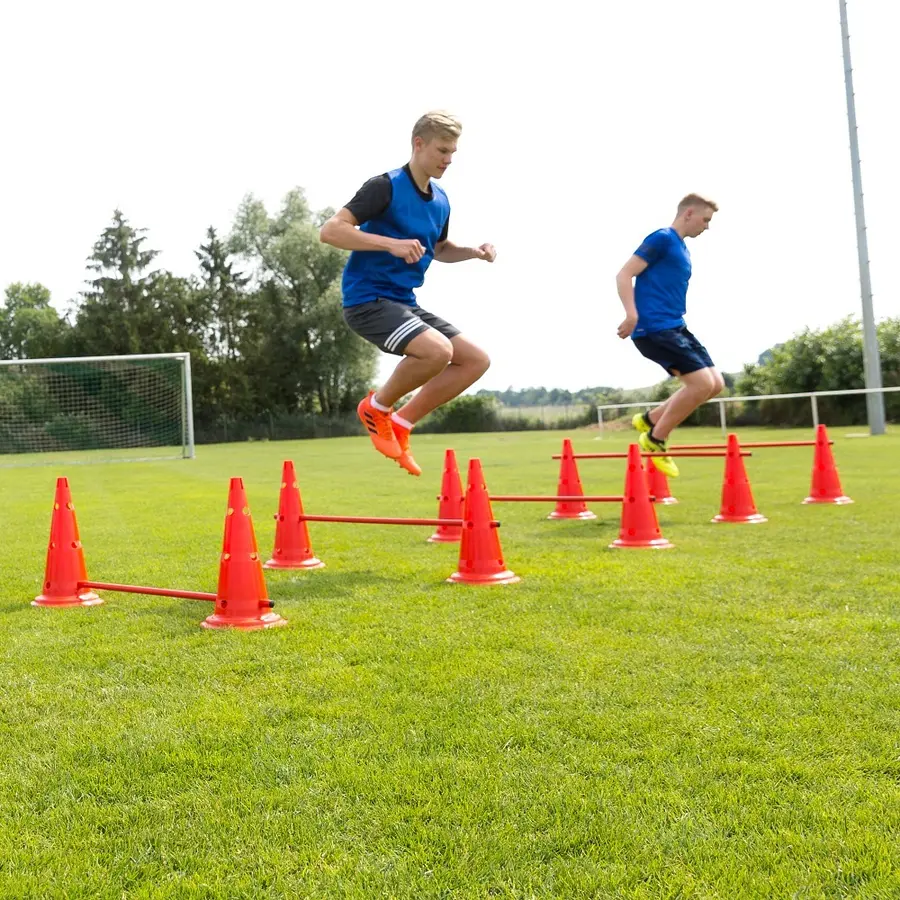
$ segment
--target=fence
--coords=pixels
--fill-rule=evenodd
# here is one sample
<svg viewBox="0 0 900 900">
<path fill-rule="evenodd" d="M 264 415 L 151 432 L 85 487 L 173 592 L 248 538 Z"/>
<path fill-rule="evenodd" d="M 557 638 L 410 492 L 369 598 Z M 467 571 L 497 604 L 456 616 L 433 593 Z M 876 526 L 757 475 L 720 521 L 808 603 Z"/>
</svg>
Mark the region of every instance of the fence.
<svg viewBox="0 0 900 900">
<path fill-rule="evenodd" d="M 875 393 L 890 393 L 900 391 L 900 386 L 880 388 L 788 393 L 768 395 L 749 395 L 712 398 L 703 405 L 719 403 L 719 419 L 723 435 L 727 433 L 727 419 L 726 404 L 731 403 L 806 398 L 810 398 L 813 427 L 817 427 L 819 423 L 819 416 L 817 398 L 822 397 L 860 395 Z M 603 411 L 608 410 L 627 409 L 641 407 L 656 407 L 664 401 L 656 401 L 635 401 L 628 403 L 608 404 L 598 405 L 598 424 L 602 433 L 604 427 Z"/>
</svg>

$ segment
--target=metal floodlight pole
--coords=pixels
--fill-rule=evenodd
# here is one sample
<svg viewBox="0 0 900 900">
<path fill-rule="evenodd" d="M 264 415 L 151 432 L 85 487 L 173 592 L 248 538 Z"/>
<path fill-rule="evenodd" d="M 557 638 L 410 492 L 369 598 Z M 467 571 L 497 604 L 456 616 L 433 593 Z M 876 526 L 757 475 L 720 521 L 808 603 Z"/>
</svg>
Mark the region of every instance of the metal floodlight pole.
<svg viewBox="0 0 900 900">
<path fill-rule="evenodd" d="M 861 175 L 854 95 L 853 87 L 846 0 L 839 0 L 849 135 L 850 139 L 851 161 L 862 307 L 865 386 L 874 390 L 866 395 L 868 420 L 871 435 L 885 434 L 885 416 L 884 395 L 876 390 L 882 387 L 881 367 L 873 307 Z"/>
</svg>

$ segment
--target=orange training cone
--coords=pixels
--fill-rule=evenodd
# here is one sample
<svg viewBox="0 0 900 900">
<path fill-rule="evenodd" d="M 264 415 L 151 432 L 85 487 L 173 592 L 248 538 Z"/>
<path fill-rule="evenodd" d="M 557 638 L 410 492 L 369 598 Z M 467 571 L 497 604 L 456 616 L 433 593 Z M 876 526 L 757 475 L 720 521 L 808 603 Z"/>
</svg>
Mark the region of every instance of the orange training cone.
<svg viewBox="0 0 900 900">
<path fill-rule="evenodd" d="M 583 496 L 583 489 L 570 439 L 564 439 L 559 474 L 557 496 Z M 596 515 L 587 508 L 585 501 L 558 501 L 554 510 L 548 515 L 548 519 L 595 519 Z"/>
<path fill-rule="evenodd" d="M 325 564 L 314 555 L 306 521 L 302 519 L 303 507 L 293 462 L 284 460 L 278 512 L 275 516 L 276 528 L 273 555 L 263 566 L 268 569 L 303 569 L 322 568 Z"/>
<path fill-rule="evenodd" d="M 207 628 L 261 629 L 288 624 L 283 618 L 269 610 L 274 604 L 268 599 L 264 576 L 242 478 L 231 478 L 230 483 L 215 611 L 201 624 Z"/>
<path fill-rule="evenodd" d="M 842 505 L 852 503 L 852 499 L 844 495 L 834 461 L 825 425 L 820 424 L 817 428 L 810 496 L 803 501 L 806 504 L 819 503 Z"/>
<path fill-rule="evenodd" d="M 730 433 L 727 440 L 725 467 L 720 513 L 712 519 L 713 522 L 746 523 L 751 524 L 762 523 L 769 521 L 757 511 L 754 501 L 750 484 L 741 455 L 740 445 L 736 434 Z"/>
<path fill-rule="evenodd" d="M 468 479 L 465 495 L 462 532 L 458 568 L 447 580 L 454 583 L 481 584 L 505 584 L 519 582 L 521 579 L 505 567 L 497 528 L 492 525 L 493 517 L 489 496 L 482 470 L 480 459 L 469 460 Z"/>
<path fill-rule="evenodd" d="M 445 452 L 445 458 L 442 478 L 441 493 L 438 498 L 439 502 L 438 518 L 445 519 L 459 519 L 463 518 L 464 502 L 464 495 L 454 450 L 448 448 Z M 440 525 L 428 540 L 430 542 L 459 542 L 462 534 L 462 526 Z"/>
<path fill-rule="evenodd" d="M 646 475 L 649 495 L 656 498 L 655 502 L 667 505 L 677 504 L 678 500 L 671 494 L 668 482 L 666 475 L 662 472 L 648 459 L 646 469 Z"/>
<path fill-rule="evenodd" d="M 635 442 L 629 445 L 622 511 L 620 537 L 611 544 L 609 548 L 630 548 L 669 549 L 674 546 L 671 542 L 664 538 L 659 527 L 654 505 L 650 500 L 646 477 L 642 467 L 640 447 Z"/>
<path fill-rule="evenodd" d="M 57 481 L 42 593 L 31 602 L 35 606 L 95 606 L 104 602 L 94 591 L 79 589 L 79 583 L 87 580 L 85 560 L 67 478 L 61 476 Z"/>
</svg>

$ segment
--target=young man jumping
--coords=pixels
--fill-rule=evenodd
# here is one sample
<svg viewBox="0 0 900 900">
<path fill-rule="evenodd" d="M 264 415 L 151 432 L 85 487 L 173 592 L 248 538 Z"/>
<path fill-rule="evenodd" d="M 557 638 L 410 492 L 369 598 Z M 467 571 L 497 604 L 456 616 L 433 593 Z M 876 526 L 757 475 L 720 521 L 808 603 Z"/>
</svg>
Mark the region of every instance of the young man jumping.
<svg viewBox="0 0 900 900">
<path fill-rule="evenodd" d="M 618 293 L 627 315 L 616 331 L 622 340 L 631 336 L 634 344 L 643 356 L 659 364 L 670 374 L 679 378 L 683 384 L 668 400 L 648 412 L 636 414 L 631 421 L 640 433 L 638 443 L 645 452 L 666 453 L 668 436 L 692 412 L 705 401 L 717 395 L 724 388 L 724 380 L 714 365 L 706 349 L 686 327 L 684 318 L 688 285 L 692 270 L 685 238 L 694 238 L 706 231 L 718 207 L 714 202 L 697 194 L 689 194 L 679 202 L 675 219 L 670 227 L 657 230 L 647 236 L 616 277 Z M 671 456 L 653 457 L 654 466 L 668 476 L 678 476 L 678 469 Z"/>
<path fill-rule="evenodd" d="M 490 363 L 487 354 L 447 321 L 417 306 L 415 295 L 432 260 L 451 263 L 477 258 L 492 263 L 497 253 L 489 242 L 473 248 L 454 245 L 448 238 L 450 206 L 445 192 L 437 183 L 451 163 L 462 128 L 457 118 L 436 110 L 419 118 L 412 131 L 412 156 L 405 166 L 369 179 L 349 202 L 321 227 L 321 241 L 351 252 L 342 276 L 343 317 L 350 328 L 384 352 L 404 357 L 385 384 L 359 402 L 358 414 L 376 449 L 415 476 L 422 474 L 409 449 L 410 431 L 420 419 L 473 384 L 487 371 Z M 395 413 L 392 406 L 405 395 L 420 387 L 414 397 Z"/>
</svg>

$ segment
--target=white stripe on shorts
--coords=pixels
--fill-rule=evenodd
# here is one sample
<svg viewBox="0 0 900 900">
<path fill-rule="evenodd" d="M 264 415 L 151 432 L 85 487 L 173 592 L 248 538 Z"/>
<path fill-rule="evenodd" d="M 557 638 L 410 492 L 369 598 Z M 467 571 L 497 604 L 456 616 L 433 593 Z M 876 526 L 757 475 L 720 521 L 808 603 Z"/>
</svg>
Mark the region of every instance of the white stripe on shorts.
<svg viewBox="0 0 900 900">
<path fill-rule="evenodd" d="M 427 324 L 417 317 L 416 317 L 405 322 L 391 333 L 385 341 L 384 345 L 388 350 L 393 351 L 403 338 L 408 334 L 418 328 Z"/>
</svg>

